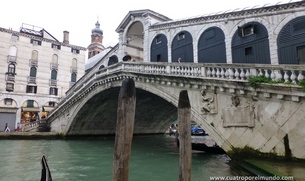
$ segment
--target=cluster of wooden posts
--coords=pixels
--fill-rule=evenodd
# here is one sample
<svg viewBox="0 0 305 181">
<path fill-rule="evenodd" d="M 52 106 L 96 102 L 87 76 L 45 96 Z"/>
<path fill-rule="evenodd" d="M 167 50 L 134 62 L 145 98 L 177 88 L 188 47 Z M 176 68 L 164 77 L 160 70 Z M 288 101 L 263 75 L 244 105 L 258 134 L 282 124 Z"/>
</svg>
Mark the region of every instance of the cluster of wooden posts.
<svg viewBox="0 0 305 181">
<path fill-rule="evenodd" d="M 132 78 L 127 78 L 123 80 L 118 99 L 117 120 L 116 129 L 116 133 L 120 133 L 115 136 L 114 154 L 113 167 L 113 181 L 128 181 L 129 165 L 134 125 L 136 102 L 136 97 L 135 84 Z M 178 105 L 179 135 L 180 146 L 179 147 L 180 155 L 179 164 L 180 162 L 179 175 L 179 181 L 191 181 L 191 164 L 192 160 L 191 137 L 191 108 L 187 91 L 184 90 L 180 92 Z"/>
</svg>

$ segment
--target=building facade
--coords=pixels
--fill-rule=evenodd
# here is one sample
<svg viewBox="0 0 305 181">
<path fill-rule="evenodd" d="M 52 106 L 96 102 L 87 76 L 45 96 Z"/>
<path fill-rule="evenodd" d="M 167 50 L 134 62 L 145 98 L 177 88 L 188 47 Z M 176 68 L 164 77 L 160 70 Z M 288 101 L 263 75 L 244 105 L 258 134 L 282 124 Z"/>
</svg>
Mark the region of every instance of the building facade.
<svg viewBox="0 0 305 181">
<path fill-rule="evenodd" d="M 0 77 L 0 107 L 0 131 L 4 129 L 5 124 L 8 123 L 11 130 L 14 130 L 17 126 L 30 123 L 38 120 L 42 117 L 47 115 L 50 110 L 65 96 L 65 92 L 81 77 L 84 75 L 86 48 L 69 44 L 69 31 L 63 31 L 63 42 L 60 42 L 44 29 L 31 25 L 23 24 L 19 31 L 15 31 L 10 29 L 0 28 Z"/>
</svg>

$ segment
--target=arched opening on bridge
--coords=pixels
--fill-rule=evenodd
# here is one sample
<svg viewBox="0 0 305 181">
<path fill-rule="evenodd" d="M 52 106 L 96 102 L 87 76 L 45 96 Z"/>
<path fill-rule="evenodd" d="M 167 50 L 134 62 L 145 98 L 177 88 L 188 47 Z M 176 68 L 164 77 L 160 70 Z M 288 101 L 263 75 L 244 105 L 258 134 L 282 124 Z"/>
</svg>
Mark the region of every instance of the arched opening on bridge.
<svg viewBox="0 0 305 181">
<path fill-rule="evenodd" d="M 270 56 L 270 50 L 269 45 L 268 32 L 264 25 L 261 24 L 257 22 L 250 22 L 238 28 L 234 34 L 232 38 L 232 62 L 234 63 L 238 63 L 261 64 L 270 64 L 271 61 Z"/>
<path fill-rule="evenodd" d="M 198 43 L 198 62 L 201 63 L 226 63 L 226 53 L 225 40 L 225 36 L 223 32 L 220 28 L 216 27 L 211 27 L 204 31 L 200 37 Z"/>
<path fill-rule="evenodd" d="M 158 34 L 153 40 L 151 44 L 151 47 L 150 52 L 151 50 L 150 57 L 150 61 L 153 62 L 168 62 L 168 42 L 166 36 L 163 34 Z"/>
<path fill-rule="evenodd" d="M 113 65 L 117 63 L 118 63 L 118 57 L 116 55 L 112 55 L 114 56 L 109 57 L 108 66 Z"/>
<path fill-rule="evenodd" d="M 278 50 L 278 56 L 279 64 L 305 64 L 305 16 L 300 16 L 290 21 L 284 26 L 280 32 L 277 40 Z"/>
<path fill-rule="evenodd" d="M 186 31 L 181 31 L 175 36 L 172 42 L 172 62 L 178 62 L 178 59 L 180 59 L 180 62 L 194 62 L 193 49 L 193 41 L 192 37 L 190 33 Z"/>
<path fill-rule="evenodd" d="M 144 34 L 144 30 L 142 22 L 138 21 L 135 21 L 129 28 L 127 33 L 126 36 L 126 48 L 125 50 L 126 54 L 130 55 L 131 57 L 131 61 L 143 61 L 143 44 Z"/>
<path fill-rule="evenodd" d="M 102 91 L 96 94 L 84 103 L 77 113 L 74 113 L 73 117 L 74 117 L 69 129 L 68 134 L 74 135 L 91 134 L 108 135 L 115 134 L 115 129 L 117 118 L 118 97 L 120 89 L 120 87 L 113 87 Z M 177 107 L 170 102 L 148 91 L 136 88 L 136 112 L 135 119 L 134 134 L 164 134 L 167 130 L 172 122 L 177 118 Z"/>
</svg>

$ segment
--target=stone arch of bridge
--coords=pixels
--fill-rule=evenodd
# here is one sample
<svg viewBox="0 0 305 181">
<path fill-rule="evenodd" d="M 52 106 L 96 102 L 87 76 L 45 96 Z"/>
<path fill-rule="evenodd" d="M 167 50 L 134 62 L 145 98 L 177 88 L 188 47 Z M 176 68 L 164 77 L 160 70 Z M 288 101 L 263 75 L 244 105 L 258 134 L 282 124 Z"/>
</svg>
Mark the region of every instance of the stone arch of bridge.
<svg viewBox="0 0 305 181">
<path fill-rule="evenodd" d="M 177 109 L 179 92 L 185 88 L 181 87 L 176 87 L 175 93 L 170 86 L 156 86 L 147 80 L 145 81 L 135 81 L 137 98 L 137 104 L 140 102 L 136 109 L 135 134 L 139 133 L 143 134 L 158 133 L 164 133 L 173 120 L 177 118 Z M 75 134 L 81 132 L 84 134 L 114 134 L 114 128 L 116 121 L 116 116 L 114 119 L 113 117 L 116 113 L 117 104 L 106 105 L 106 104 L 99 108 L 97 105 L 98 104 L 107 98 L 112 97 L 109 102 L 117 103 L 117 98 L 119 93 L 119 89 L 121 85 L 122 79 L 118 80 L 112 82 L 111 86 L 100 85 L 95 88 L 96 90 L 92 91 L 85 96 L 79 103 L 75 105 L 74 111 L 70 111 L 71 115 L 70 119 L 71 121 L 67 127 L 68 129 L 67 134 Z M 200 113 L 192 108 L 192 119 L 203 127 L 207 131 L 214 141 L 226 151 L 230 151 L 232 148 L 231 144 L 226 141 L 220 133 L 218 133 L 216 129 L 206 122 Z M 99 126 L 106 127 L 108 126 L 108 130 L 90 132 L 90 130 Z M 112 115 L 112 119 L 106 123 L 101 123 L 102 121 L 97 120 L 102 117 L 110 120 L 110 115 Z M 102 112 L 106 111 L 105 108 L 109 108 L 113 108 L 110 112 L 108 109 L 109 115 L 98 114 L 98 112 Z M 96 120 L 97 122 L 93 124 L 89 124 L 84 120 Z M 94 111 L 87 114 L 84 108 L 88 108 Z M 142 114 L 150 112 L 150 114 L 142 118 Z M 161 112 L 165 111 L 164 115 L 157 115 L 159 111 Z M 163 122 L 153 120 L 152 119 L 162 119 Z M 147 120 L 150 121 L 149 125 L 145 125 Z M 154 131 L 147 130 L 143 131 L 143 129 L 150 129 L 154 129 Z M 85 131 L 81 131 L 85 128 L 89 128 Z M 102 96 L 98 99 L 95 99 L 100 96 Z M 81 121 L 81 124 L 76 122 Z M 151 119 L 148 117 L 153 116 Z M 101 95 L 105 94 L 105 96 Z"/>
</svg>

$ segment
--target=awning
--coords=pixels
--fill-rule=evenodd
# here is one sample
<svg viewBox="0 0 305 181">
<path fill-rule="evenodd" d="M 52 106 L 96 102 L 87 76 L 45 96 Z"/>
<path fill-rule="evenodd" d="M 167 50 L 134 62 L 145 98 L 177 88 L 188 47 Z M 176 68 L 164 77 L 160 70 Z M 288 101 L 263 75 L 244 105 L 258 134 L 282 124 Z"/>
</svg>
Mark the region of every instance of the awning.
<svg viewBox="0 0 305 181">
<path fill-rule="evenodd" d="M 44 106 L 43 109 L 44 112 L 49 112 L 54 109 L 54 107 Z"/>
<path fill-rule="evenodd" d="M 40 112 L 40 111 L 39 107 L 22 107 L 22 111 L 25 112 Z"/>
</svg>

